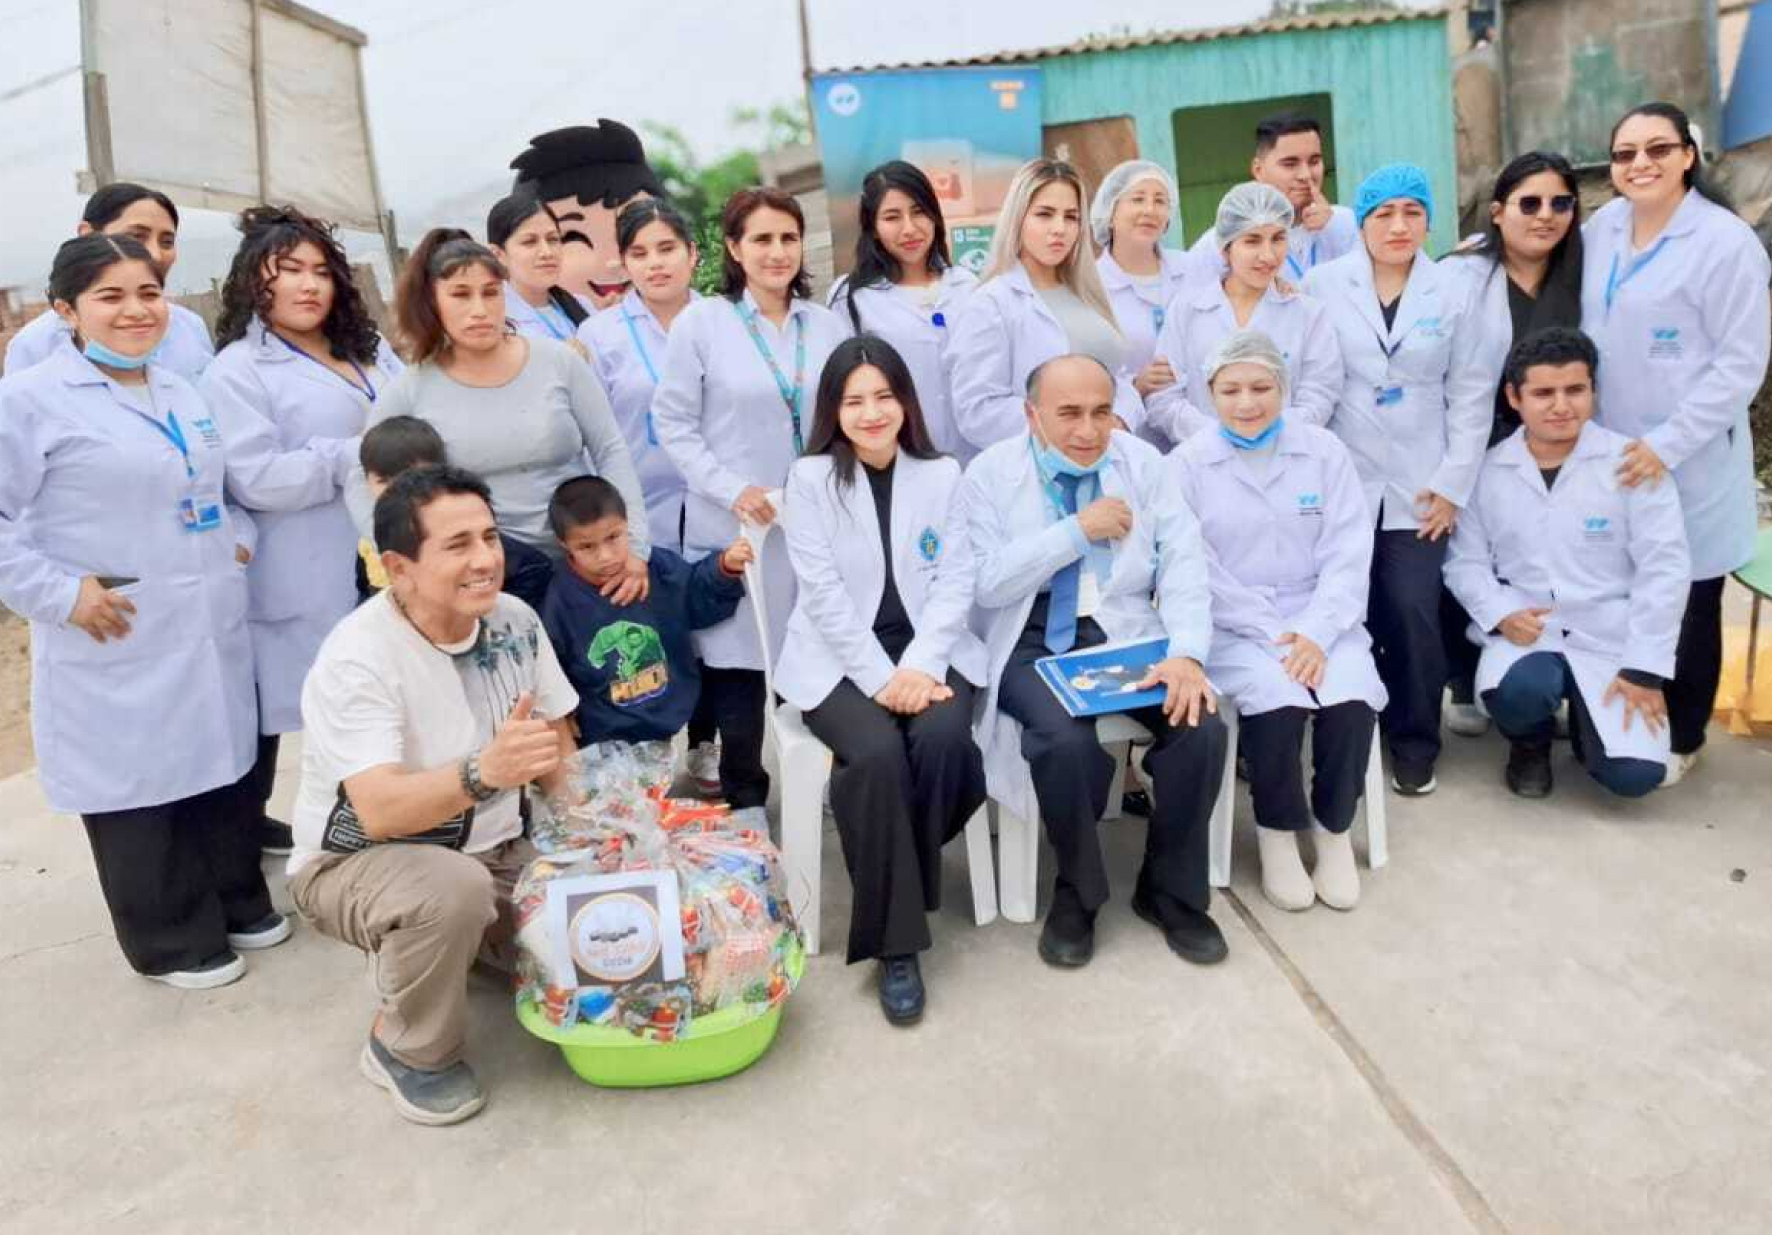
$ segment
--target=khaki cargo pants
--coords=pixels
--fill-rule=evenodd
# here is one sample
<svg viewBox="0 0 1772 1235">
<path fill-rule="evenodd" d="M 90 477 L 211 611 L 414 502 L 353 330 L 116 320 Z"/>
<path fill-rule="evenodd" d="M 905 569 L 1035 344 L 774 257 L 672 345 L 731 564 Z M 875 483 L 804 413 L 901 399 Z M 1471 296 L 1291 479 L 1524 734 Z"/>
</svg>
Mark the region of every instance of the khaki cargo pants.
<svg viewBox="0 0 1772 1235">
<path fill-rule="evenodd" d="M 301 916 L 319 932 L 361 949 L 372 957 L 382 1007 L 377 1037 L 395 1058 L 414 1068 L 436 1071 L 461 1059 L 466 1033 L 467 973 L 484 944 L 505 951 L 516 930 L 510 902 L 514 882 L 535 852 L 527 840 L 517 838 L 480 853 L 465 853 L 435 845 L 388 843 L 347 855 L 325 854 L 302 869 L 289 885 Z"/>
</svg>

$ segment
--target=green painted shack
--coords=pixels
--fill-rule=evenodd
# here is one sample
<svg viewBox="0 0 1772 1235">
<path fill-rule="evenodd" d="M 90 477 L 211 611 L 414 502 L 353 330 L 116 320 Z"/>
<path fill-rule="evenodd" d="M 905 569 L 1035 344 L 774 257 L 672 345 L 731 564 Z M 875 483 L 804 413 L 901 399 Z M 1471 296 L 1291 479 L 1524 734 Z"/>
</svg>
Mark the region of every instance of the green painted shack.
<svg viewBox="0 0 1772 1235">
<path fill-rule="evenodd" d="M 1452 246 L 1456 229 L 1455 139 L 1447 12 L 1446 8 L 1345 12 L 1277 19 L 1230 27 L 1093 38 L 1061 46 L 923 63 L 830 71 L 862 76 L 871 71 L 1000 65 L 1037 66 L 1041 71 L 1041 115 L 1047 153 L 1075 162 L 1092 188 L 1104 171 L 1125 158 L 1145 157 L 1174 171 L 1180 190 L 1180 230 L 1187 243 L 1212 223 L 1218 199 L 1229 186 L 1248 178 L 1255 120 L 1280 109 L 1306 110 L 1325 124 L 1330 198 L 1347 204 L 1361 178 L 1385 162 L 1412 161 L 1428 170 L 1437 202 L 1430 247 L 1439 252 Z"/>
</svg>

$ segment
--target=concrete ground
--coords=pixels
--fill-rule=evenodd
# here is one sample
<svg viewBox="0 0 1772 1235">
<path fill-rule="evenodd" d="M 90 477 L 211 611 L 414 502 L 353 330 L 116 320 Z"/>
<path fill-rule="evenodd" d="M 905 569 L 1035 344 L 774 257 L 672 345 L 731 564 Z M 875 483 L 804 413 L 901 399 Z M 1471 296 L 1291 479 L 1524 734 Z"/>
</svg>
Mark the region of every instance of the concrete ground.
<svg viewBox="0 0 1772 1235">
<path fill-rule="evenodd" d="M 436 1131 L 406 1124 L 354 1068 L 374 1004 L 363 959 L 310 931 L 251 961 L 247 979 L 212 993 L 177 993 L 134 977 L 116 952 L 78 822 L 50 815 L 29 775 L 0 782 L 0 1229 L 21 1232 L 767 1230 L 773 1232 L 1764 1232 L 1772 1203 L 1772 835 L 1766 814 L 1772 745 L 1716 735 L 1695 780 L 1634 805 L 1604 801 L 1560 752 L 1557 795 L 1546 805 L 1514 802 L 1499 786 L 1500 741 L 1449 739 L 1437 796 L 1390 803 L 1392 859 L 1354 913 L 1282 914 L 1260 899 L 1245 796 L 1233 891 L 1215 902 L 1232 958 L 1205 972 L 1182 965 L 1126 906 L 1143 832 L 1135 821 L 1107 827 L 1117 899 L 1102 915 L 1097 961 L 1083 972 L 1054 972 L 1036 959 L 1036 926 L 971 926 L 961 847 L 949 849 L 949 896 L 926 967 L 931 1009 L 919 1028 L 890 1029 L 875 1010 L 869 967 L 845 968 L 839 950 L 849 899 L 833 834 L 826 837 L 827 953 L 813 961 L 772 1052 L 748 1073 L 711 1085 L 651 1093 L 601 1091 L 576 1081 L 554 1049 L 519 1030 L 504 991 L 475 980 L 471 1053 L 493 1099 L 469 1124 Z"/>
</svg>

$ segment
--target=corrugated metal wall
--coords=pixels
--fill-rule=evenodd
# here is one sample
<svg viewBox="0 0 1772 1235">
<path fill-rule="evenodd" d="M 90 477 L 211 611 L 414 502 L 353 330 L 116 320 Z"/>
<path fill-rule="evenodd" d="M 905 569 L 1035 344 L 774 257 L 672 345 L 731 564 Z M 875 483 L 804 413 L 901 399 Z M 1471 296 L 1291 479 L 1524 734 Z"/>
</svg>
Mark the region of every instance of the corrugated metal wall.
<svg viewBox="0 0 1772 1235">
<path fill-rule="evenodd" d="M 1134 117 L 1142 157 L 1176 168 L 1172 112 L 1178 108 L 1318 92 L 1332 94 L 1339 176 L 1346 199 L 1366 174 L 1385 163 L 1404 160 L 1421 164 L 1430 174 L 1437 205 L 1430 245 L 1436 253 L 1451 247 L 1456 233 L 1455 137 L 1451 95 L 1451 70 L 1444 16 L 1345 29 L 1289 32 L 1098 52 L 1072 53 L 1043 61 L 1043 122 L 1049 125 L 1122 115 Z"/>
</svg>

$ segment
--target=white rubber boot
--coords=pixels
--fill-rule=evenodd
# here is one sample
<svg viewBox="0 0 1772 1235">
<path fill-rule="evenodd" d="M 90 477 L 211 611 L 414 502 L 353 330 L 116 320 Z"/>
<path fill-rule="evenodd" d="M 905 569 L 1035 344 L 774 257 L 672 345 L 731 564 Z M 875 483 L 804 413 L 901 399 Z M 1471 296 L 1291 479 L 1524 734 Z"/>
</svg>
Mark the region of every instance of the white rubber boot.
<svg viewBox="0 0 1772 1235">
<path fill-rule="evenodd" d="M 1359 879 L 1349 830 L 1338 833 L 1331 832 L 1318 823 L 1313 824 L 1316 859 L 1311 878 L 1317 898 L 1333 909 L 1344 911 L 1351 910 L 1358 904 L 1360 892 Z"/>
<path fill-rule="evenodd" d="M 1257 827 L 1263 895 L 1275 907 L 1291 912 L 1299 912 L 1311 907 L 1315 899 L 1312 881 L 1305 871 L 1297 845 L 1297 833 L 1290 830 Z"/>
</svg>

